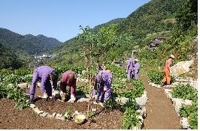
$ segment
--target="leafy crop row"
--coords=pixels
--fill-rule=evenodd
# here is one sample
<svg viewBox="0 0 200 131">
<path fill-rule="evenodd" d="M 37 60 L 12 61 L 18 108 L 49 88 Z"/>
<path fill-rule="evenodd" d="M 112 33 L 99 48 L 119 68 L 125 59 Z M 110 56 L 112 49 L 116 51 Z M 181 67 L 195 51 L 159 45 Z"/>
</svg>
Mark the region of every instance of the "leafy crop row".
<svg viewBox="0 0 200 131">
<path fill-rule="evenodd" d="M 162 80 L 164 76 L 164 73 L 158 70 L 152 70 L 147 73 L 149 74 L 147 74 L 150 81 L 151 82 L 156 84 L 160 84 L 160 83 Z M 171 83 L 175 81 L 175 79 L 172 75 L 171 78 Z"/>
<path fill-rule="evenodd" d="M 161 80 L 162 80 L 164 75 L 163 74 L 162 72 L 156 70 L 153 70 L 149 71 L 147 75 L 148 75 L 149 80 L 153 83 L 158 84 L 160 84 Z"/>
<path fill-rule="evenodd" d="M 178 85 L 173 89 L 172 96 L 175 98 L 190 99 L 188 100 L 197 101 L 198 100 L 197 95 L 198 92 L 192 87 L 188 84 L 186 85 L 180 84 Z"/>
<path fill-rule="evenodd" d="M 18 109 L 22 109 L 29 106 L 29 101 L 25 93 L 24 94 L 16 84 L 11 86 L 5 83 L 1 83 L 0 86 L 0 98 L 4 98 L 13 99 L 18 103 L 14 106 Z"/>
<path fill-rule="evenodd" d="M 189 84 L 185 85 L 180 85 L 182 84 L 178 85 L 173 89 L 172 96 L 176 98 L 188 99 L 193 101 L 192 105 L 191 106 L 187 105 L 188 106 L 184 105 L 185 106 L 181 107 L 180 112 L 181 117 L 187 117 L 189 118 L 189 122 L 190 126 L 194 129 L 198 129 L 198 94 L 197 90 L 192 87 Z"/>
</svg>

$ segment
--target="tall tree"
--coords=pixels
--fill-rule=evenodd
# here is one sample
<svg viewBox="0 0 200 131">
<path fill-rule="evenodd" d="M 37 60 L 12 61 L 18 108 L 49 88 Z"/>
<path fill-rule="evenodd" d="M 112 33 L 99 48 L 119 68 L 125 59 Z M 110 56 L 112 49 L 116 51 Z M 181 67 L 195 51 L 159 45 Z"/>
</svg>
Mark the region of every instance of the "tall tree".
<svg viewBox="0 0 200 131">
<path fill-rule="evenodd" d="M 179 11 L 176 17 L 178 26 L 182 29 L 185 30 L 186 30 L 194 24 L 196 25 L 197 23 L 197 15 L 198 17 L 197 8 L 197 0 L 183 0 L 185 1 L 182 7 L 180 7 Z"/>
</svg>

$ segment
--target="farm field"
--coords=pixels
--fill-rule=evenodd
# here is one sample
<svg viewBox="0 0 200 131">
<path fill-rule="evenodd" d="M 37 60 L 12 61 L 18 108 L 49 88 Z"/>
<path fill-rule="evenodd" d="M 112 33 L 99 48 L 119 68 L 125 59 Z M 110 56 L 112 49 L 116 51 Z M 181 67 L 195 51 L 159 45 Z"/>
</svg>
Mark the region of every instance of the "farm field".
<svg viewBox="0 0 200 131">
<path fill-rule="evenodd" d="M 65 120 L 65 121 L 54 119 L 56 118 L 50 118 L 42 117 L 38 115 L 30 108 L 26 108 L 22 110 L 16 109 L 14 107 L 16 103 L 12 100 L 7 99 L 3 97 L 0 101 L 0 105 L 5 105 L 1 107 L 0 120 L 0 125 L 1 129 L 120 129 L 122 124 L 123 117 L 123 112 L 119 109 L 109 110 L 105 110 L 91 118 L 87 120 L 84 124 L 80 125 L 76 124 L 73 120 Z M 145 90 L 147 91 L 148 96 L 148 100 L 145 106 L 147 110 L 147 116 L 144 120 L 142 129 L 181 129 L 180 122 L 180 117 L 178 117 L 172 105 L 172 102 L 168 99 L 164 93 L 163 89 L 159 89 L 151 87 L 148 83 L 148 80 L 146 76 L 141 76 L 141 78 L 144 83 Z M 69 106 L 74 112 L 76 110 L 80 112 L 83 112 L 87 110 L 88 106 L 87 102 L 80 102 L 70 103 L 64 102 L 64 103 L 54 99 L 47 100 L 37 97 L 35 103 L 35 104 L 39 109 L 51 114 L 55 112 L 63 114 Z M 42 95 L 39 88 L 36 88 L 36 96 L 40 96 Z M 102 107 L 97 105 L 91 105 L 101 111 Z M 28 88 L 24 92 L 28 93 Z M 131 87 L 129 82 L 128 86 Z"/>
<path fill-rule="evenodd" d="M 198 25 L 197 0 L 147 0 L 143 6 L 139 7 L 126 17 L 118 17 L 104 23 L 90 27 L 91 23 L 88 21 L 86 26 L 81 25 L 82 20 L 91 19 L 93 23 L 96 16 L 90 18 L 84 10 L 86 17 L 81 17 L 73 15 L 73 11 L 70 11 L 70 17 L 66 16 L 66 11 L 59 9 L 71 9 L 69 8 L 57 8 L 47 15 L 51 14 L 50 20 L 45 19 L 45 13 L 34 11 L 32 15 L 28 12 L 23 10 L 30 6 L 24 6 L 25 2 L 9 7 L 13 2 L 4 5 L 8 7 L 2 8 L 2 13 L 12 13 L 1 15 L 5 17 L 5 25 L 25 23 L 24 19 L 17 19 L 23 22 L 13 21 L 7 18 L 17 14 L 15 7 L 23 5 L 22 11 L 19 15 L 27 13 L 29 18 L 34 17 L 34 21 L 29 19 L 29 23 L 37 24 L 35 17 L 40 18 L 41 13 L 43 15 L 39 25 L 46 24 L 38 30 L 50 33 L 50 29 L 60 29 L 51 27 L 61 26 L 61 22 L 65 22 L 64 25 L 71 27 L 69 24 L 76 24 L 82 33 L 77 33 L 77 36 L 61 42 L 55 38 L 51 37 L 46 37 L 42 32 L 35 36 L 29 32 L 25 35 L 17 32 L 22 29 L 30 30 L 38 28 L 36 26 L 32 26 L 25 28 L 21 28 L 19 24 L 15 33 L 6 27 L 0 28 L 0 120 L 0 129 L 60 129 L 64 130 L 71 129 L 114 129 L 137 130 L 160 129 L 198 130 Z M 88 13 L 95 13 L 94 9 L 99 9 L 99 18 L 103 18 L 111 13 L 109 3 L 105 4 L 103 9 L 97 2 L 96 4 L 84 2 L 79 6 L 92 10 Z M 52 18 L 56 11 L 60 11 L 59 14 L 63 12 L 65 16 L 61 16 L 56 15 L 53 20 L 59 20 L 59 24 L 54 23 L 48 30 L 42 29 L 52 22 Z M 42 4 L 49 9 L 55 9 L 60 2 L 52 4 L 53 8 L 49 8 L 51 2 Z M 57 30 L 52 32 L 58 36 L 65 35 L 65 40 L 67 34 Z M 71 15 L 79 24 L 71 22 L 66 22 L 62 19 L 67 17 L 67 21 L 72 20 Z M 126 8 L 116 8 L 115 13 L 123 12 Z M 97 95 L 103 95 L 104 103 L 99 101 Z M 69 28 L 61 28 L 73 35 Z M 127 3 L 123 1 L 119 7 Z M 72 8 L 76 13 L 78 8 Z M 35 2 L 30 5 L 34 8 Z M 105 6 L 109 7 L 107 12 Z M 144 0 L 134 2 L 144 2 Z M 113 4 L 118 4 L 115 0 Z M 77 2 L 73 5 L 77 7 Z M 135 6 L 140 4 L 133 3 Z M 94 8 L 97 4 L 98 8 Z"/>
<path fill-rule="evenodd" d="M 198 120 L 194 115 L 196 113 L 197 106 L 195 105 L 197 98 L 196 91 L 188 86 L 178 85 L 177 87 L 167 88 L 172 90 L 172 96 L 175 98 L 182 98 L 192 100 L 193 106 L 180 108 L 179 116 L 177 113 L 177 109 L 175 109 L 173 100 L 168 98 L 165 92 L 165 88 L 156 88 L 149 84 L 149 79 L 154 81 L 154 83 L 158 83 L 155 80 L 159 81 L 162 76 L 160 72 L 152 72 L 148 75 L 141 74 L 139 80 L 126 81 L 123 67 L 110 66 L 111 70 L 115 70 L 112 88 L 113 90 L 112 97 L 104 107 L 90 102 L 87 96 L 91 90 L 88 85 L 88 82 L 84 75 L 79 75 L 79 81 L 77 81 L 77 95 L 78 97 L 76 103 L 62 102 L 54 98 L 46 100 L 41 98 L 42 94 L 39 87 L 36 88 L 35 102 L 34 103 L 38 110 L 44 113 L 38 113 L 34 111 L 36 108 L 31 107 L 28 102 L 29 96 L 29 90 L 28 86 L 24 88 L 20 87 L 15 84 L 11 85 L 8 83 L 20 83 L 26 82 L 30 84 L 32 76 L 30 71 L 28 70 L 21 69 L 11 73 L 7 70 L 3 72 L 4 76 L 2 74 L 3 81 L 1 85 L 1 96 L 0 103 L 1 107 L 0 120 L 0 128 L 3 129 L 184 129 L 180 123 L 182 117 L 186 117 L 191 116 L 191 127 L 196 128 L 196 119 Z M 66 112 L 67 112 L 72 114 L 77 111 L 87 115 L 87 120 L 81 125 L 75 123 L 72 117 L 68 118 L 63 117 Z M 74 69 L 77 73 L 81 74 L 83 68 L 77 67 Z M 58 69 L 60 75 L 67 67 Z M 80 101 L 83 97 L 84 101 L 80 102 Z M 61 117 L 56 116 L 60 113 Z M 189 92 L 187 93 L 180 93 L 182 92 Z M 186 127 L 190 129 L 190 126 Z"/>
<path fill-rule="evenodd" d="M 123 107 L 122 105 L 116 104 L 116 102 L 111 102 L 107 104 L 104 108 L 99 105 L 95 104 L 90 104 L 90 110 L 95 109 L 97 113 L 93 116 L 89 117 L 85 123 L 81 125 L 76 124 L 72 119 L 63 119 L 65 120 L 56 119 L 56 117 L 43 117 L 38 114 L 34 112 L 32 108 L 28 107 L 29 105 L 27 102 L 29 98 L 28 96 L 29 90 L 28 88 L 21 88 L 16 85 L 11 85 L 10 87 L 8 83 L 22 83 L 19 81 L 25 81 L 30 83 L 32 75 L 27 75 L 29 76 L 23 75 L 31 72 L 24 70 L 14 72 L 19 75 L 9 75 L 8 70 L 7 75 L 3 76 L 4 81 L 1 86 L 2 92 L 0 101 L 2 105 L 6 105 L 1 108 L 0 119 L 0 128 L 3 129 L 118 129 L 122 128 L 122 125 L 126 125 L 126 122 L 122 122 L 124 117 L 129 118 L 129 113 L 127 117 L 122 113 L 126 112 L 130 113 L 130 111 L 134 113 L 132 116 L 135 122 L 139 122 L 135 110 L 136 105 L 133 103 Z M 74 103 L 62 102 L 53 98 L 46 101 L 38 96 L 43 96 L 38 87 L 36 89 L 35 101 L 34 104 L 41 110 L 50 114 L 65 114 L 65 112 L 70 110 L 72 112 L 79 111 L 77 112 L 87 113 L 88 109 L 88 102 L 78 102 L 78 100 Z M 126 82 L 115 81 L 113 86 L 114 94 L 120 97 L 126 95 L 131 96 L 134 98 L 140 96 L 142 93 L 144 88 L 141 82 L 136 82 L 135 85 L 140 84 L 141 86 L 138 91 L 133 87 L 134 82 L 128 84 L 126 89 Z M 77 93 L 80 95 L 87 94 L 89 90 L 86 82 L 77 82 Z M 120 72 L 117 72 L 116 76 L 121 77 Z M 133 109 L 126 111 L 131 105 Z M 131 123 L 127 126 L 133 125 L 135 123 Z M 134 91 L 134 89 L 137 94 L 133 95 Z M 128 90 L 132 90 L 133 92 L 128 92 Z M 17 101 L 20 101 L 18 105 L 17 107 Z M 9 100 L 13 98 L 15 100 Z M 15 108 L 20 108 L 20 110 Z M 124 90 L 125 92 L 121 91 Z M 15 89 L 15 91 L 12 90 Z"/>
<path fill-rule="evenodd" d="M 38 116 L 33 112 L 31 108 L 26 108 L 22 110 L 14 109 L 15 102 L 12 100 L 7 99 L 3 98 L 4 99 L 0 99 L 0 105 L 3 105 L 0 110 L 1 111 L 0 116 L 0 128 L 3 129 L 120 129 L 120 127 L 122 123 L 121 117 L 122 113 L 118 110 L 104 112 L 92 118 L 92 119 L 81 125 L 79 125 L 75 123 L 71 120 L 65 121 L 59 120 L 52 118 L 47 118 L 39 116 Z M 67 104 L 56 101 L 51 101 L 47 102 L 41 99 L 36 102 L 36 103 L 40 108 L 44 110 L 49 111 L 63 112 L 65 109 Z M 87 110 L 87 104 L 85 103 L 75 103 L 70 105 L 71 108 L 75 108 L 77 110 Z M 54 110 L 49 110 L 52 108 Z"/>
</svg>

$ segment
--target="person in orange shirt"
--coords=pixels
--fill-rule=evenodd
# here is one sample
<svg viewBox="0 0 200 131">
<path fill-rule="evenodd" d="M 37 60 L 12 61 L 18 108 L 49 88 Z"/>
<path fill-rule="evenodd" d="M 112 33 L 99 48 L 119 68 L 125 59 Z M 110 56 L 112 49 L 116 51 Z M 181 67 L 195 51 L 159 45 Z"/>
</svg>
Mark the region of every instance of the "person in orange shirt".
<svg viewBox="0 0 200 131">
<path fill-rule="evenodd" d="M 169 59 L 167 60 L 166 60 L 164 69 L 163 70 L 165 76 L 164 77 L 161 82 L 161 86 L 165 85 L 166 83 L 167 85 L 171 84 L 171 77 L 170 72 L 170 68 L 172 64 L 173 59 L 175 58 L 174 55 L 170 55 Z"/>
</svg>

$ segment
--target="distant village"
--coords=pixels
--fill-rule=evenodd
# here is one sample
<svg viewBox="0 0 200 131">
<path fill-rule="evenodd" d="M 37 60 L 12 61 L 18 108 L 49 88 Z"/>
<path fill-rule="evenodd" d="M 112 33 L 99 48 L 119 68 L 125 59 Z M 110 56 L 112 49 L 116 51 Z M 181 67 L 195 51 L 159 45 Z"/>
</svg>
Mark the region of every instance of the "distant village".
<svg viewBox="0 0 200 131">
<path fill-rule="evenodd" d="M 43 64 L 44 61 L 49 60 L 55 57 L 57 55 L 55 54 L 45 54 L 39 55 L 35 54 L 33 57 L 33 60 L 30 64 L 29 62 L 29 66 L 28 64 L 29 68 L 33 66 L 37 66 Z"/>
<path fill-rule="evenodd" d="M 47 59 L 50 58 L 55 57 L 55 55 L 50 55 L 44 54 L 42 55 L 34 55 L 34 59 L 37 60 Z"/>
</svg>

